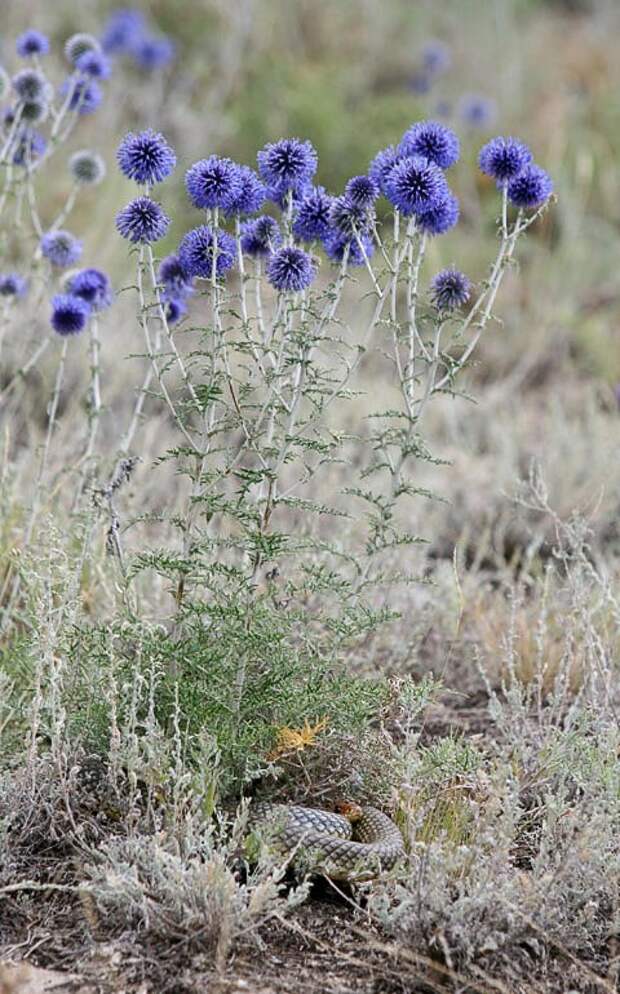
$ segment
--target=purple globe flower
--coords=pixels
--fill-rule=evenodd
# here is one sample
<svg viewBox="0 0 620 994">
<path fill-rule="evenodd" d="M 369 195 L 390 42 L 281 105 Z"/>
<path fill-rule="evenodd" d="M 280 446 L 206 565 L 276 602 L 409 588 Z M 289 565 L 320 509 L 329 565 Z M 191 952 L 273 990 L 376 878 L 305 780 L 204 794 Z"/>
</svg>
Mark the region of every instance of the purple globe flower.
<svg viewBox="0 0 620 994">
<path fill-rule="evenodd" d="M 330 224 L 329 215 L 334 198 L 325 191 L 324 187 L 319 186 L 311 189 L 309 193 L 298 202 L 292 230 L 295 238 L 309 242 L 326 237 L 330 230 Z"/>
<path fill-rule="evenodd" d="M 76 61 L 76 69 L 83 75 L 95 79 L 108 79 L 111 74 L 111 67 L 110 62 L 103 53 L 95 50 L 90 50 L 79 56 Z"/>
<path fill-rule="evenodd" d="M 137 134 L 130 132 L 122 139 L 117 151 L 117 160 L 122 173 L 128 178 L 134 180 L 138 183 L 151 185 L 160 182 L 172 173 L 176 165 L 176 155 L 162 134 L 149 129 Z"/>
<path fill-rule="evenodd" d="M 492 177 L 501 184 L 505 184 L 520 174 L 528 163 L 532 161 L 532 153 L 526 144 L 514 138 L 500 136 L 493 139 L 483 146 L 479 154 L 479 165 L 482 172 Z"/>
<path fill-rule="evenodd" d="M 129 51 L 139 41 L 146 27 L 146 20 L 142 12 L 134 9 L 119 9 L 110 16 L 104 28 L 102 39 L 102 48 L 108 53 L 120 53 Z"/>
<path fill-rule="evenodd" d="M 24 296 L 27 290 L 27 280 L 19 274 L 12 272 L 8 273 L 0 274 L 0 297 L 13 297 L 18 298 Z"/>
<path fill-rule="evenodd" d="M 374 211 L 356 205 L 345 195 L 333 199 L 329 214 L 330 226 L 339 234 L 350 239 L 356 234 L 366 233 L 370 227 L 374 216 Z"/>
<path fill-rule="evenodd" d="M 241 235 L 241 247 L 243 252 L 250 256 L 268 256 L 281 245 L 282 238 L 277 221 L 269 215 L 264 215 L 242 224 Z"/>
<path fill-rule="evenodd" d="M 92 80 L 69 78 L 61 84 L 60 93 L 63 98 L 69 97 L 69 109 L 83 115 L 92 114 L 101 104 L 103 97 L 102 91 L 98 84 Z"/>
<path fill-rule="evenodd" d="M 372 207 L 380 192 L 377 182 L 369 176 L 361 175 L 352 178 L 348 181 L 345 187 L 345 195 L 352 204 L 359 208 L 368 208 Z"/>
<path fill-rule="evenodd" d="M 158 203 L 145 196 L 141 196 L 133 200 L 125 207 L 119 211 L 116 217 L 116 227 L 122 237 L 127 239 L 133 243 L 145 244 L 155 242 L 163 238 L 166 234 L 170 224 L 170 220 Z"/>
<path fill-rule="evenodd" d="M 164 68 L 173 60 L 175 53 L 175 46 L 171 39 L 166 36 L 149 36 L 138 39 L 131 47 L 132 55 L 138 67 L 147 72 L 152 72 Z"/>
<path fill-rule="evenodd" d="M 448 189 L 444 175 L 440 168 L 425 158 L 416 156 L 404 159 L 390 171 L 386 184 L 386 193 L 389 200 L 404 216 L 409 217 L 415 212 L 429 209 L 436 200 L 445 195 Z"/>
<path fill-rule="evenodd" d="M 39 159 L 45 153 L 47 146 L 47 142 L 43 135 L 31 128 L 24 127 L 19 129 L 13 149 L 13 163 L 22 166 L 27 166 Z"/>
<path fill-rule="evenodd" d="M 30 102 L 46 98 L 49 90 L 49 84 L 44 75 L 39 70 L 32 68 L 26 68 L 17 73 L 11 80 L 13 89 L 21 101 Z"/>
<path fill-rule="evenodd" d="M 512 204 L 520 208 L 537 208 L 546 202 L 553 192 L 553 182 L 547 172 L 536 164 L 532 163 L 527 165 L 521 173 L 508 183 L 508 197 Z"/>
<path fill-rule="evenodd" d="M 447 169 L 459 160 L 460 148 L 459 140 L 455 133 L 449 128 L 437 121 L 424 121 L 416 123 L 406 131 L 398 147 L 399 154 L 406 157 L 419 156 L 424 157 L 443 169 Z"/>
<path fill-rule="evenodd" d="M 449 230 L 457 224 L 459 217 L 459 201 L 449 190 L 446 195 L 439 198 L 425 211 L 416 212 L 416 225 L 419 230 L 431 236 L 442 234 Z"/>
<path fill-rule="evenodd" d="M 181 264 L 190 277 L 197 277 L 205 279 L 212 279 L 215 242 L 215 233 L 213 227 L 206 225 L 202 225 L 188 232 L 181 241 L 178 251 L 178 256 Z M 217 230 L 216 271 L 216 277 L 222 277 L 231 269 L 234 264 L 236 256 L 236 245 L 234 239 L 225 231 Z"/>
<path fill-rule="evenodd" d="M 232 160 L 213 155 L 208 158 L 198 161 L 186 172 L 185 183 L 189 199 L 194 206 L 200 209 L 212 209 L 219 208 L 225 210 L 234 202 L 239 192 L 240 180 L 238 173 L 238 168 Z"/>
<path fill-rule="evenodd" d="M 85 300 L 72 294 L 62 294 L 52 297 L 52 308 L 51 323 L 54 330 L 63 337 L 77 334 L 83 330 L 90 316 L 90 306 Z"/>
<path fill-rule="evenodd" d="M 82 299 L 95 311 L 100 311 L 109 307 L 112 302 L 112 295 L 110 281 L 106 274 L 96 268 L 87 268 L 80 271 L 72 276 L 67 282 L 67 293 Z"/>
<path fill-rule="evenodd" d="M 177 298 L 182 298 L 192 293 L 193 289 L 190 277 L 176 254 L 171 254 L 162 260 L 159 267 L 158 276 L 158 282 L 162 284 L 167 295 Z"/>
<path fill-rule="evenodd" d="M 66 41 L 64 48 L 65 54 L 70 63 L 75 65 L 80 56 L 89 51 L 101 51 L 101 47 L 99 41 L 91 34 L 81 32 L 73 35 Z"/>
<path fill-rule="evenodd" d="M 172 296 L 164 293 L 162 301 L 168 325 L 172 326 L 178 323 L 188 312 L 188 308 L 184 298 Z"/>
<path fill-rule="evenodd" d="M 497 115 L 497 105 L 495 101 L 491 99 L 480 95 L 468 94 L 463 97 L 459 104 L 459 114 L 463 122 L 471 127 L 480 128 L 485 128 L 490 126 L 494 121 Z"/>
<path fill-rule="evenodd" d="M 302 249 L 292 246 L 287 246 L 280 249 L 271 255 L 266 269 L 267 279 L 274 288 L 280 291 L 291 291 L 298 292 L 307 288 L 313 281 L 316 269 L 311 256 Z"/>
<path fill-rule="evenodd" d="M 95 185 L 101 182 L 105 176 L 106 172 L 106 167 L 105 162 L 99 154 L 88 150 L 79 150 L 73 154 L 69 160 L 69 170 L 76 183 L 87 185 Z"/>
<path fill-rule="evenodd" d="M 310 183 L 316 171 L 318 162 L 317 153 L 309 141 L 303 142 L 295 137 L 268 144 L 257 154 L 259 172 L 264 182 L 274 193 L 282 195 L 290 191 L 302 190 Z"/>
<path fill-rule="evenodd" d="M 74 264 L 81 258 L 83 247 L 81 242 L 67 230 L 57 230 L 44 233 L 40 243 L 41 253 L 54 267 L 63 268 Z"/>
<path fill-rule="evenodd" d="M 435 76 L 448 70 L 451 64 L 451 52 L 449 46 L 438 40 L 432 39 L 425 44 L 422 50 L 422 62 L 425 69 Z"/>
<path fill-rule="evenodd" d="M 471 290 L 471 284 L 467 276 L 454 268 L 448 268 L 437 274 L 431 281 L 431 294 L 433 302 L 439 311 L 448 312 L 462 306 L 469 298 Z"/>
<path fill-rule="evenodd" d="M 44 100 L 36 100 L 21 104 L 21 115 L 20 120 L 29 125 L 34 125 L 39 124 L 46 120 L 49 112 L 49 104 Z"/>
<path fill-rule="evenodd" d="M 347 263 L 351 266 L 360 266 L 365 264 L 365 257 L 369 259 L 373 256 L 375 248 L 372 238 L 366 234 L 362 234 L 359 239 L 350 240 L 336 232 L 332 232 L 323 242 L 326 254 L 333 262 L 342 263 L 345 251 L 348 247 Z"/>
<path fill-rule="evenodd" d="M 254 214 L 262 208 L 267 198 L 267 190 L 255 171 L 248 166 L 234 164 L 237 176 L 236 192 L 232 195 L 225 209 L 227 214 L 231 216 L 237 216 Z"/>
<path fill-rule="evenodd" d="M 19 35 L 16 41 L 16 50 L 18 55 L 24 58 L 34 56 L 42 56 L 48 54 L 50 47 L 49 40 L 47 36 L 35 29 L 30 29 Z"/>
<path fill-rule="evenodd" d="M 377 185 L 383 194 L 387 196 L 387 183 L 393 169 L 402 161 L 402 157 L 398 151 L 393 146 L 390 146 L 378 152 L 372 161 L 369 168 L 368 175 Z"/>
</svg>

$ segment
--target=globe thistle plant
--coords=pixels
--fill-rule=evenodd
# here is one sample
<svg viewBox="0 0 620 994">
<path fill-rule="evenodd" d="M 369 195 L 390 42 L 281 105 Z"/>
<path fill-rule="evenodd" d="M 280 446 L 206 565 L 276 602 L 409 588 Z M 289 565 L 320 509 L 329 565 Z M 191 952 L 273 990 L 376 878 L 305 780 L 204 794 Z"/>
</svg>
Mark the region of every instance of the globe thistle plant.
<svg viewBox="0 0 620 994">
<path fill-rule="evenodd" d="M 268 262 L 266 272 L 268 281 L 277 290 L 287 292 L 298 292 L 307 289 L 314 279 L 316 272 L 316 267 L 310 255 L 302 249 L 292 246 L 284 246 L 271 255 Z"/>
<path fill-rule="evenodd" d="M 24 277 L 17 273 L 12 272 L 10 273 L 0 273 L 0 296 L 6 298 L 18 298 L 22 297 L 26 294 L 28 285 L 27 281 Z"/>
<path fill-rule="evenodd" d="M 82 75 L 95 79 L 104 80 L 109 78 L 111 74 L 111 66 L 110 62 L 102 52 L 97 50 L 92 49 L 83 53 L 77 58 L 75 63 L 77 71 Z"/>
<path fill-rule="evenodd" d="M 47 94 L 49 94 L 49 85 L 47 79 L 39 70 L 32 68 L 28 68 L 22 70 L 15 75 L 12 80 L 12 86 L 19 99 L 24 102 L 30 102 L 45 99 Z"/>
<path fill-rule="evenodd" d="M 103 50 L 110 54 L 118 54 L 130 52 L 144 35 L 146 28 L 146 19 L 143 13 L 136 9 L 120 9 L 113 12 L 104 26 L 101 42 Z"/>
<path fill-rule="evenodd" d="M 185 184 L 189 199 L 194 206 L 201 209 L 222 209 L 226 212 L 235 201 L 240 191 L 241 184 L 238 167 L 232 160 L 214 155 L 207 159 L 201 160 L 193 165 L 186 173 Z"/>
<path fill-rule="evenodd" d="M 368 172 L 369 177 L 375 182 L 381 192 L 387 196 L 387 186 L 392 170 L 404 159 L 394 146 L 390 146 L 379 151 L 370 164 Z"/>
<path fill-rule="evenodd" d="M 432 202 L 431 206 L 425 210 L 415 212 L 416 225 L 418 230 L 432 236 L 443 234 L 455 226 L 459 218 L 459 200 L 448 190 L 447 192 Z"/>
<path fill-rule="evenodd" d="M 431 295 L 433 302 L 439 311 L 444 312 L 452 311 L 462 306 L 468 301 L 471 291 L 471 283 L 467 276 L 454 268 L 450 268 L 441 271 L 431 280 Z"/>
<path fill-rule="evenodd" d="M 91 311 L 89 304 L 83 299 L 72 294 L 58 294 L 52 300 L 51 324 L 55 332 L 62 337 L 77 335 L 86 327 Z"/>
<path fill-rule="evenodd" d="M 116 227 L 122 237 L 133 243 L 148 244 L 161 240 L 167 233 L 170 223 L 170 219 L 159 204 L 145 195 L 132 200 L 129 204 L 119 211 L 116 217 Z"/>
<path fill-rule="evenodd" d="M 233 267 L 236 256 L 236 248 L 234 240 L 229 234 L 221 230 L 217 231 L 211 226 L 203 225 L 187 233 L 180 242 L 178 252 L 178 257 L 183 268 L 190 278 L 195 277 L 206 279 L 211 279 L 214 271 L 214 253 L 215 255 L 215 274 L 217 278 L 221 278 Z"/>
<path fill-rule="evenodd" d="M 303 191 L 311 182 L 316 171 L 318 162 L 317 153 L 309 141 L 303 142 L 296 138 L 291 138 L 268 144 L 258 153 L 257 158 L 260 174 L 263 180 L 273 193 L 281 196 L 294 191 Z"/>
<path fill-rule="evenodd" d="M 112 302 L 112 294 L 110 281 L 107 275 L 100 270 L 93 268 L 88 268 L 71 275 L 66 284 L 66 289 L 68 293 L 85 301 L 93 311 L 101 311 L 108 308 Z"/>
<path fill-rule="evenodd" d="M 439 122 L 430 120 L 416 123 L 406 131 L 398 147 L 399 154 L 404 157 L 420 156 L 427 159 L 442 169 L 448 169 L 458 161 L 460 153 L 460 145 L 458 137 L 452 130 Z"/>
<path fill-rule="evenodd" d="M 69 170 L 75 182 L 82 185 L 97 185 L 104 179 L 106 172 L 106 167 L 104 159 L 97 153 L 86 149 L 75 152 L 69 159 Z"/>
<path fill-rule="evenodd" d="M 492 177 L 500 184 L 504 184 L 517 177 L 532 160 L 532 153 L 526 144 L 512 137 L 505 138 L 500 136 L 493 139 L 483 146 L 479 154 L 479 165 L 482 172 Z"/>
<path fill-rule="evenodd" d="M 333 199 L 329 214 L 329 220 L 330 228 L 340 235 L 350 240 L 358 235 L 367 233 L 374 220 L 374 210 L 356 205 L 350 200 L 348 196 L 344 195 Z"/>
<path fill-rule="evenodd" d="M 131 46 L 131 53 L 136 64 L 140 69 L 146 72 L 152 72 L 163 69 L 173 61 L 175 53 L 175 46 L 171 39 L 166 36 L 145 36 L 137 39 Z"/>
<path fill-rule="evenodd" d="M 49 112 L 49 104 L 43 100 L 35 100 L 21 104 L 21 112 L 20 119 L 26 124 L 31 126 L 43 123 L 47 119 Z"/>
<path fill-rule="evenodd" d="M 58 230 L 48 232 L 43 235 L 40 244 L 41 253 L 54 267 L 63 268 L 73 265 L 78 261 L 82 254 L 83 249 L 82 242 L 67 230 Z"/>
<path fill-rule="evenodd" d="M 375 248 L 372 238 L 367 234 L 363 234 L 357 238 L 351 239 L 333 230 L 323 241 L 323 247 L 328 258 L 335 263 L 342 263 L 346 258 L 348 266 L 357 267 L 365 265 L 373 256 Z"/>
<path fill-rule="evenodd" d="M 516 207 L 527 209 L 537 208 L 546 202 L 553 192 L 553 182 L 546 171 L 534 163 L 529 163 L 520 173 L 508 183 L 507 192 L 509 201 Z"/>
<path fill-rule="evenodd" d="M 362 175 L 351 178 L 345 186 L 345 195 L 349 202 L 358 208 L 366 209 L 371 208 L 378 197 L 380 192 L 379 185 L 369 176 Z"/>
<path fill-rule="evenodd" d="M 67 40 L 64 47 L 65 54 L 69 62 L 75 66 L 79 58 L 89 51 L 100 52 L 102 47 L 99 42 L 93 35 L 86 33 L 76 33 Z"/>
<path fill-rule="evenodd" d="M 282 235 L 277 221 L 269 215 L 265 215 L 246 222 L 241 227 L 241 247 L 243 252 L 252 257 L 269 256 L 278 248 L 282 241 Z"/>
<path fill-rule="evenodd" d="M 230 216 L 245 216 L 256 213 L 263 207 L 267 198 L 267 189 L 254 170 L 244 165 L 235 165 L 236 175 L 235 189 L 226 200 L 225 213 Z"/>
<path fill-rule="evenodd" d="M 35 29 L 29 29 L 17 37 L 16 42 L 16 51 L 19 56 L 23 58 L 29 58 L 35 56 L 43 56 L 49 53 L 50 47 L 49 40 L 46 35 Z"/>
<path fill-rule="evenodd" d="M 60 89 L 61 96 L 67 100 L 69 109 L 81 115 L 88 115 L 94 113 L 102 103 L 103 93 L 100 87 L 94 80 L 78 79 L 71 77 L 63 82 Z"/>
<path fill-rule="evenodd" d="M 334 198 L 326 192 L 324 188 L 319 186 L 311 189 L 295 206 L 295 212 L 293 226 L 293 235 L 300 240 L 310 242 L 325 238 L 331 229 L 330 214 Z"/>
<path fill-rule="evenodd" d="M 34 129 L 25 126 L 20 127 L 15 137 L 13 148 L 12 160 L 15 165 L 29 167 L 43 156 L 47 148 L 47 142 L 43 135 Z"/>
<path fill-rule="evenodd" d="M 192 279 L 186 270 L 177 254 L 171 254 L 163 259 L 160 264 L 157 276 L 159 284 L 163 285 L 168 298 L 173 297 L 178 299 L 184 298 L 193 292 Z"/>
<path fill-rule="evenodd" d="M 176 165 L 176 155 L 162 134 L 149 129 L 138 134 L 128 133 L 121 142 L 117 151 L 117 159 L 121 172 L 128 178 L 142 185 L 153 185 L 162 181 L 171 174 Z"/>
<path fill-rule="evenodd" d="M 409 158 L 405 158 L 390 171 L 386 184 L 386 195 L 393 205 L 406 217 L 410 217 L 416 212 L 430 209 L 437 200 L 446 196 L 448 189 L 444 175 L 439 167 L 425 158 L 416 156 Z"/>
</svg>

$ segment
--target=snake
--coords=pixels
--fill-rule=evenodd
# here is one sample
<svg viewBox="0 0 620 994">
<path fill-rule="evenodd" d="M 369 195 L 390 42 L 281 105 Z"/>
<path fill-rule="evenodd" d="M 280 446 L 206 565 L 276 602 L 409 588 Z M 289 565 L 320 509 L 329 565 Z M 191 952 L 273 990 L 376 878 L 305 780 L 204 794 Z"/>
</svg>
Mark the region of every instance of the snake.
<svg viewBox="0 0 620 994">
<path fill-rule="evenodd" d="M 398 827 L 386 814 L 373 806 L 363 806 L 350 802 L 340 804 L 336 812 L 294 804 L 252 802 L 249 820 L 254 840 L 257 836 L 262 849 L 265 842 L 269 851 L 287 858 L 298 868 L 312 874 L 320 874 L 334 881 L 360 882 L 373 879 L 392 868 L 405 853 L 403 838 Z"/>
</svg>

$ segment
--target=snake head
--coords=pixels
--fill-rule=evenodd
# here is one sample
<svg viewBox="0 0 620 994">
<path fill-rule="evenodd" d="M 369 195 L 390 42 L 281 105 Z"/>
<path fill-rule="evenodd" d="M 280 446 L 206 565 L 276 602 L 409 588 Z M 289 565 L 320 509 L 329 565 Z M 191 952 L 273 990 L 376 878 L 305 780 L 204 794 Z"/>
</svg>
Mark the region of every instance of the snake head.
<svg viewBox="0 0 620 994">
<path fill-rule="evenodd" d="M 363 815 L 363 811 L 360 805 L 354 802 L 346 801 L 341 801 L 336 804 L 336 808 L 337 812 L 343 815 L 352 823 L 360 820 Z"/>
</svg>

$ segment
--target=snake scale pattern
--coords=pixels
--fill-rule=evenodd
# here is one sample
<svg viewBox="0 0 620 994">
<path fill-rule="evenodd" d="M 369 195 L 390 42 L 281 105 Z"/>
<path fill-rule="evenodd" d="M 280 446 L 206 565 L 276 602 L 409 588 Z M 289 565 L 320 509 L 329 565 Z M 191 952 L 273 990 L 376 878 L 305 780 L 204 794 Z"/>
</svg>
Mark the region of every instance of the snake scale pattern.
<svg viewBox="0 0 620 994">
<path fill-rule="evenodd" d="M 251 805 L 250 825 L 268 844 L 271 851 L 291 859 L 295 865 L 309 872 L 322 874 L 333 880 L 357 882 L 375 878 L 381 873 L 392 868 L 405 853 L 403 838 L 397 826 L 388 816 L 374 807 L 345 804 L 341 806 L 342 814 L 296 805 L 258 803 Z"/>
</svg>

